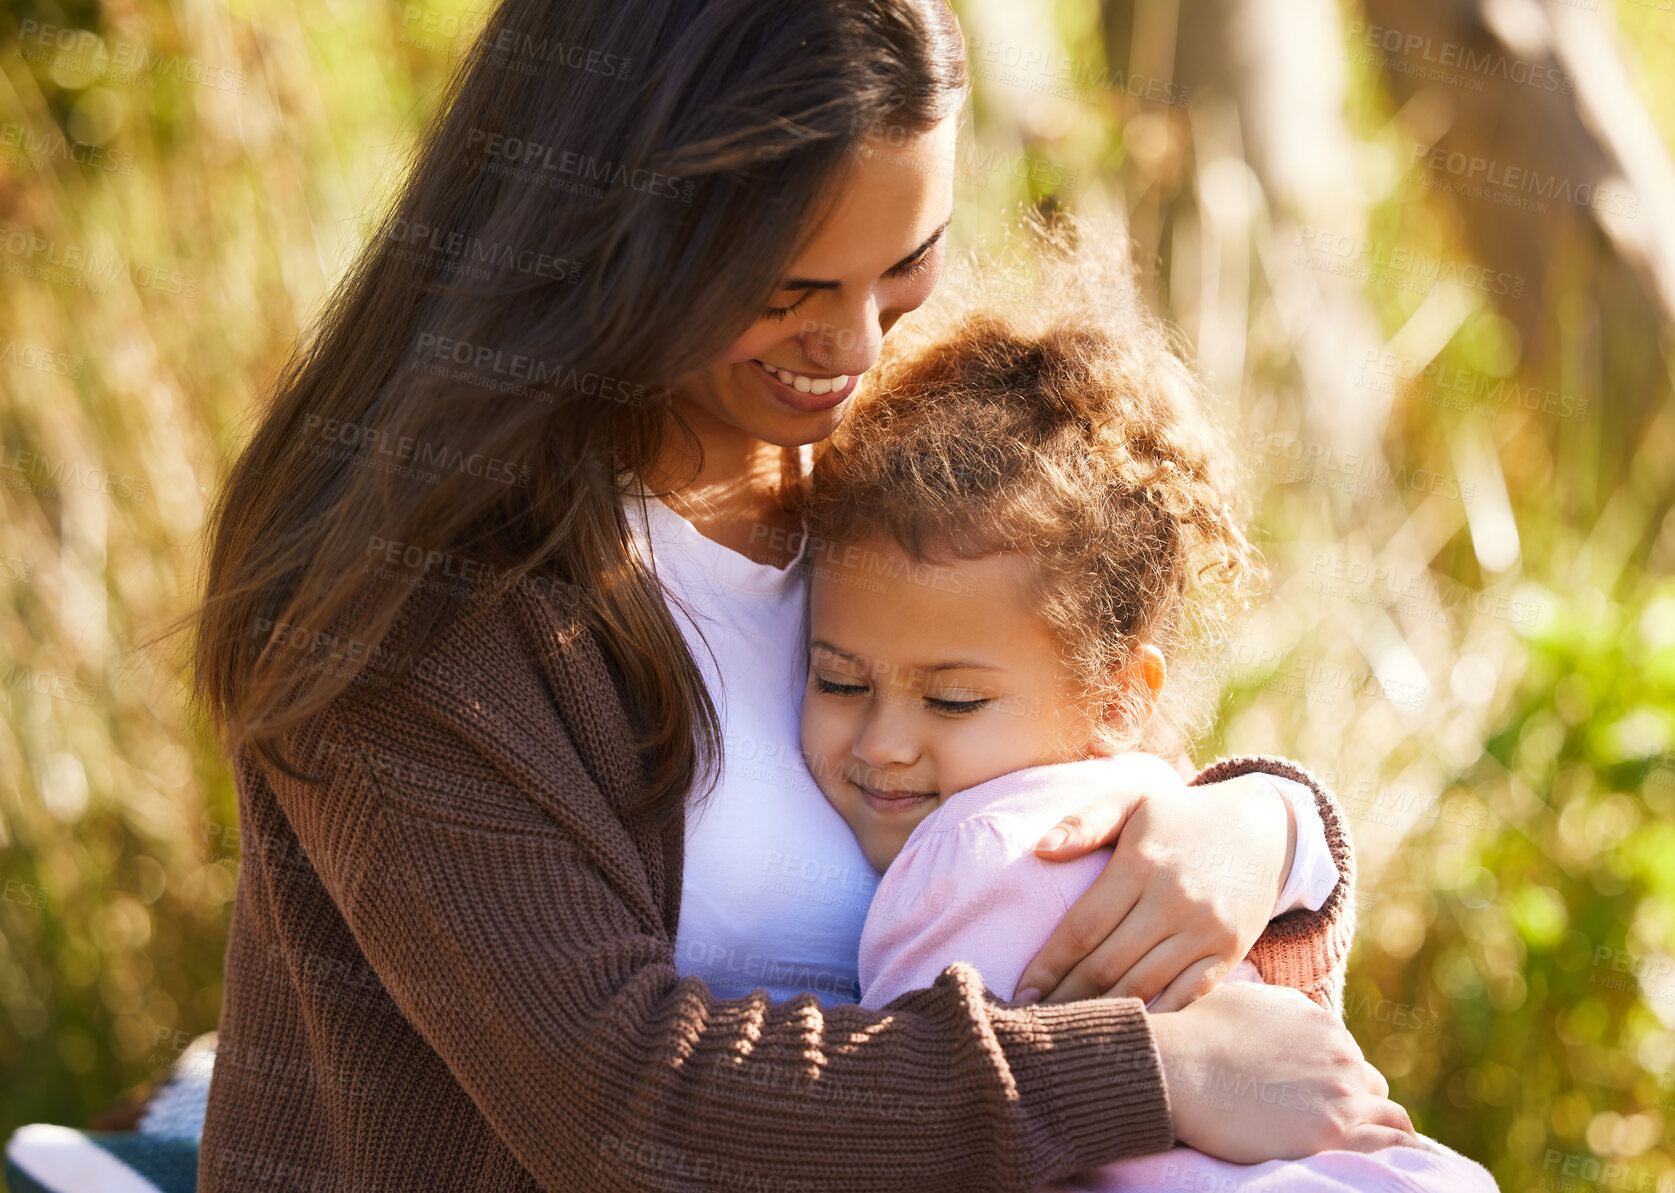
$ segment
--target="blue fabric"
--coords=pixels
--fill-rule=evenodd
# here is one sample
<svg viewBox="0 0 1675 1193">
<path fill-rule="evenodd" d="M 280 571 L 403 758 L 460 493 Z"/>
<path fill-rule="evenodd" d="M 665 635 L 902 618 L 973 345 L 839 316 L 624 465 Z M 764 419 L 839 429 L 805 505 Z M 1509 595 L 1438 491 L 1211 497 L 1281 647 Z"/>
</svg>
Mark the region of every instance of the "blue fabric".
<svg viewBox="0 0 1675 1193">
<path fill-rule="evenodd" d="M 198 1144 L 193 1140 L 158 1136 L 140 1133 L 110 1133 L 76 1132 L 88 1147 L 97 1147 L 126 1166 L 158 1193 L 194 1193 L 196 1187 Z M 71 1188 L 53 1168 L 52 1159 L 37 1161 L 26 1158 L 20 1163 L 9 1147 L 4 1171 L 9 1193 L 100 1193 L 86 1188 Z"/>
<path fill-rule="evenodd" d="M 195 1190 L 198 1165 L 198 1143 L 194 1140 L 172 1138 L 134 1132 L 115 1134 L 89 1134 L 89 1138 L 153 1183 L 161 1193 L 191 1193 Z"/>
<path fill-rule="evenodd" d="M 126 1187 L 146 1193 L 195 1193 L 199 1142 L 202 1133 L 217 1037 L 210 1032 L 197 1038 L 187 1047 L 150 1100 L 135 1132 L 103 1133 L 48 1126 L 24 1127 L 6 1143 L 4 1172 L 9 1193 L 102 1193 L 85 1187 L 89 1163 L 115 1181 L 120 1178 L 111 1169 L 112 1162 L 121 1164 L 133 1178 Z"/>
</svg>

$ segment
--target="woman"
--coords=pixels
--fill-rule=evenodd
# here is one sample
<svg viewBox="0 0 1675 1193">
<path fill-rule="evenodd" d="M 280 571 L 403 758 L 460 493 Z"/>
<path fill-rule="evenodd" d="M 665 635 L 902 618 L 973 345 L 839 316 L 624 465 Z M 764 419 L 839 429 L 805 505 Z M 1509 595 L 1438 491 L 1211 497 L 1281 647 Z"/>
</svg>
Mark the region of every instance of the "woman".
<svg viewBox="0 0 1675 1193">
<path fill-rule="evenodd" d="M 197 656 L 199 692 L 235 757 L 244 855 L 229 947 L 221 1037 L 199 1168 L 203 1187 L 544 1189 L 747 1188 L 1020 1189 L 1079 1167 L 1188 1142 L 1231 1160 L 1390 1145 L 1412 1129 L 1336 1020 L 1290 994 L 1200 998 L 1218 965 L 1255 947 L 1275 971 L 1324 992 L 1348 945 L 1352 865 L 1330 797 L 1318 802 L 1340 878 L 1332 891 L 1266 927 L 1301 842 L 1290 801 L 1253 798 L 1265 777 L 1152 804 L 1137 789 L 1094 793 L 1070 855 L 1125 827 L 1115 862 L 1026 973 L 1044 1005 L 1002 1006 L 958 967 L 879 1014 L 849 1002 L 867 869 L 797 759 L 795 699 L 795 514 L 782 500 L 800 448 L 827 435 L 891 325 L 933 287 L 952 201 L 944 166 L 964 88 L 963 45 L 943 0 L 510 0 L 490 19 L 387 224 L 288 373 L 218 503 Z M 1239 1098 L 1231 1115 L 1209 1110 L 1284 1055 L 1298 1099 Z M 1188 846 L 1258 878 L 1192 898 Z M 754 834 L 755 874 L 740 874 L 738 833 Z"/>
</svg>

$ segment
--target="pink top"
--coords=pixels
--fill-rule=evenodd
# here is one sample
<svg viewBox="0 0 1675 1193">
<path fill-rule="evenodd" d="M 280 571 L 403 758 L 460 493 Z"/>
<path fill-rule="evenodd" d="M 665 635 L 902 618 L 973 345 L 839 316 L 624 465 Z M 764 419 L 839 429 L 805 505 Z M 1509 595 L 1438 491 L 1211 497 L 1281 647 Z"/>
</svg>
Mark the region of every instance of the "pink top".
<svg viewBox="0 0 1675 1193">
<path fill-rule="evenodd" d="M 945 967 L 958 960 L 972 964 L 995 995 L 1011 1000 L 1026 966 L 1080 896 L 1104 869 L 1113 851 L 1109 846 L 1068 862 L 1046 861 L 1032 852 L 1042 835 L 1102 784 L 1100 775 L 1087 773 L 1111 765 L 1111 758 L 1094 759 L 1022 770 L 954 794 L 917 826 L 878 885 L 861 936 L 859 968 L 863 1007 L 879 1009 L 906 991 L 930 987 Z M 1263 980 L 1250 961 L 1241 961 L 1227 980 Z M 1235 882 L 1254 877 L 1211 864 L 1214 880 Z"/>
<path fill-rule="evenodd" d="M 1106 848 L 1069 862 L 1048 862 L 1034 856 L 1033 846 L 1062 816 L 1078 807 L 1100 778 L 1086 771 L 1110 764 L 1107 758 L 1023 770 L 957 793 L 919 824 L 881 880 L 862 930 L 859 963 L 863 1007 L 881 1009 L 901 994 L 932 985 L 946 967 L 960 961 L 972 965 L 989 991 L 1010 1000 L 1025 968 L 1073 903 L 1099 875 L 1113 850 Z M 1035 1193 L 1155 1193 L 1208 1189 L 1220 1193 L 1498 1193 L 1492 1176 L 1478 1164 L 1433 1140 L 1418 1136 L 1411 1144 L 1367 1153 L 1327 1151 L 1303 1159 L 1248 1165 L 1229 1164 L 1185 1147 L 1088 1170 L 1041 1187 Z M 1234 863 L 1211 857 L 1203 865 L 1214 881 L 1254 881 Z M 1263 981 L 1256 967 L 1244 959 L 1225 980 Z"/>
</svg>

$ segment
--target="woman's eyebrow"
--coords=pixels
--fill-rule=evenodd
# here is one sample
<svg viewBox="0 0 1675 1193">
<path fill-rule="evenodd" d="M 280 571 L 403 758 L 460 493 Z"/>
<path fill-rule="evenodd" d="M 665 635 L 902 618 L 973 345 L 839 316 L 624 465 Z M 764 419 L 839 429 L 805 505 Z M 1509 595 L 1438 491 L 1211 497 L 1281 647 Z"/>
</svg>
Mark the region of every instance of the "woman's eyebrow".
<svg viewBox="0 0 1675 1193">
<path fill-rule="evenodd" d="M 951 215 L 918 247 L 891 267 L 890 270 L 898 270 L 909 264 L 929 250 L 943 235 L 951 223 Z M 840 282 L 794 277 L 785 280 L 778 289 L 783 290 L 832 290 L 840 288 Z"/>
</svg>

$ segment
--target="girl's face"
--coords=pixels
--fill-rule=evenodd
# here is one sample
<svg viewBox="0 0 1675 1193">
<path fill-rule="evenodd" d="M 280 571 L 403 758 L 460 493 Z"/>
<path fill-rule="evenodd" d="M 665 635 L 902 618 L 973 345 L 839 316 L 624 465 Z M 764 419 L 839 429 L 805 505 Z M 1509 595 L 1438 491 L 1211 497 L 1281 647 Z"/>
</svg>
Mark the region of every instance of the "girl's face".
<svg viewBox="0 0 1675 1193">
<path fill-rule="evenodd" d="M 1027 564 L 1020 555 L 995 555 L 938 566 L 915 563 L 888 537 L 824 549 L 812 577 L 809 676 L 802 716 L 801 744 L 808 765 L 827 798 L 847 821 L 873 866 L 885 870 L 916 826 L 951 794 L 1016 770 L 1110 752 L 1097 731 L 1102 711 L 1088 700 L 1061 658 L 1061 646 L 1030 605 Z"/>
<path fill-rule="evenodd" d="M 952 167 L 957 119 L 951 116 L 930 130 L 882 139 L 874 152 L 857 154 L 855 168 L 845 177 L 830 216 L 786 268 L 780 288 L 752 326 L 714 364 L 681 378 L 674 388 L 678 398 L 750 437 L 782 447 L 818 442 L 834 430 L 858 380 L 877 361 L 883 337 L 901 316 L 923 304 L 934 288 L 942 261 L 944 234 L 952 213 Z"/>
</svg>

